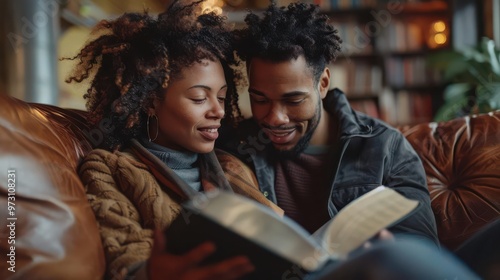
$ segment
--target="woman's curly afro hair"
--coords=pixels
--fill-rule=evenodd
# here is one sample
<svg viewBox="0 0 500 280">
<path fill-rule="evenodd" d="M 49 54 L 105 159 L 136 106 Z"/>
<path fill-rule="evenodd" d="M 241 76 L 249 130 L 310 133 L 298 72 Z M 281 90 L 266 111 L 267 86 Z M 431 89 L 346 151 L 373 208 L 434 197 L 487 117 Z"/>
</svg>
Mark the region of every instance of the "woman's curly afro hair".
<svg viewBox="0 0 500 280">
<path fill-rule="evenodd" d="M 94 30 L 99 36 L 87 44 L 72 60 L 78 59 L 79 63 L 67 82 L 81 82 L 94 74 L 90 87 L 84 96 L 87 100 L 88 119 L 91 124 L 100 129 L 108 123 L 109 128 L 103 131 L 103 142 L 99 147 L 111 150 L 121 148 L 131 139 L 145 134 L 148 109 L 152 107 L 154 97 L 162 98 L 162 95 L 170 80 L 177 78 L 182 69 L 206 58 L 213 61 L 219 60 L 223 66 L 228 84 L 228 92 L 225 103 L 227 114 L 226 121 L 234 121 L 241 116 L 237 103 L 238 99 L 235 82 L 239 76 L 234 69 L 237 64 L 234 54 L 234 35 L 226 22 L 225 17 L 212 13 L 203 13 L 201 5 L 204 0 L 184 4 L 180 1 L 174 1 L 166 11 L 155 18 L 145 13 L 127 13 L 112 21 L 101 21 Z"/>
<path fill-rule="evenodd" d="M 256 57 L 272 61 L 280 62 L 296 58 L 303 54 L 308 64 L 313 70 L 314 77 L 318 79 L 326 64 L 334 61 L 341 48 L 341 40 L 337 34 L 337 30 L 332 25 L 328 23 L 328 17 L 320 13 L 319 7 L 315 5 L 302 3 L 293 3 L 286 7 L 279 7 L 273 2 L 264 13 L 263 18 L 251 12 L 245 19 L 246 28 L 234 31 L 237 37 L 237 44 L 236 49 L 239 56 L 248 63 L 254 57 Z"/>
</svg>

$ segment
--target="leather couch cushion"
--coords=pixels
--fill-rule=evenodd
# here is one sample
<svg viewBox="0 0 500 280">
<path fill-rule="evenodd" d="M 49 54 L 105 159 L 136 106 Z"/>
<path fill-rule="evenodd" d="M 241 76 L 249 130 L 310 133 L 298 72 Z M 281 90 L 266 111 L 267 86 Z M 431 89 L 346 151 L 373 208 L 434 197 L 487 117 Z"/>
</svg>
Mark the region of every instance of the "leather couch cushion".
<svg viewBox="0 0 500 280">
<path fill-rule="evenodd" d="M 436 218 L 439 236 L 442 244 L 449 248 L 454 249 L 484 225 L 500 216 L 500 111 L 487 114 L 456 119 L 448 122 L 423 124 L 412 127 L 400 128 L 415 149 L 422 160 L 426 172 L 428 185 L 431 196 L 433 210 Z"/>
<path fill-rule="evenodd" d="M 84 119 L 79 111 L 65 110 L 52 106 L 36 104 L 32 105 L 6 96 L 0 95 L 0 205 L 2 222 L 7 220 L 7 197 L 9 193 L 7 186 L 7 170 L 15 170 L 15 235 L 15 244 L 0 243 L 1 252 L 10 252 L 10 246 L 15 246 L 15 274 L 3 268 L 0 273 L 0 279 L 63 279 L 101 279 L 104 272 L 104 257 L 96 221 L 87 201 L 83 186 L 76 173 L 78 162 L 92 147 L 85 139 L 86 128 Z M 8 228 L 2 227 L 2 234 L 10 235 Z"/>
</svg>

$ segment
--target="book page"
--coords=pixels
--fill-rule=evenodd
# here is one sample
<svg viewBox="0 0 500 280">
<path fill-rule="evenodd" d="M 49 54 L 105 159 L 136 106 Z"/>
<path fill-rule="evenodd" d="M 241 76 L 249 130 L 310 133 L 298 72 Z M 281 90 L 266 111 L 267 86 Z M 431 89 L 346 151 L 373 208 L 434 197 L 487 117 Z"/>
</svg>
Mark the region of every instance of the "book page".
<svg viewBox="0 0 500 280">
<path fill-rule="evenodd" d="M 323 245 L 329 252 L 333 258 L 344 258 L 352 251 L 360 246 L 383 229 L 392 225 L 407 215 L 419 205 L 418 201 L 409 199 L 403 196 L 394 190 L 383 186 L 380 186 L 355 200 L 342 209 L 326 227 L 323 234 Z"/>
</svg>

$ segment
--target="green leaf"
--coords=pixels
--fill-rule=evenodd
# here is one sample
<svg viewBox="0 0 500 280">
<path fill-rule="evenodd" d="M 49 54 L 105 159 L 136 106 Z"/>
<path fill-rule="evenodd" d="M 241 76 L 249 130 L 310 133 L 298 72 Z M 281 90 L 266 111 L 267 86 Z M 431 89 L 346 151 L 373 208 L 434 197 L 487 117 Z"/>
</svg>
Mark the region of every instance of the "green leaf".
<svg viewBox="0 0 500 280">
<path fill-rule="evenodd" d="M 467 69 L 468 75 L 461 77 L 465 80 L 462 82 L 467 82 L 471 83 L 475 85 L 484 85 L 490 82 L 491 78 L 492 75 L 496 75 L 492 72 L 491 65 L 488 63 L 479 63 L 475 61 L 471 61 L 468 66 Z"/>
<path fill-rule="evenodd" d="M 466 93 L 473 88 L 472 87 L 471 85 L 467 83 L 458 83 L 456 84 L 451 84 L 445 88 L 444 93 L 443 92 L 445 101 L 455 100 L 461 98 L 466 98 Z"/>
<path fill-rule="evenodd" d="M 483 104 L 478 104 L 477 107 L 477 111 L 475 113 L 479 114 L 482 113 L 487 113 L 491 111 L 492 111 L 492 109 L 489 103 L 481 103 Z"/>
<path fill-rule="evenodd" d="M 428 60 L 429 66 L 433 67 L 444 74 L 443 78 L 448 81 L 457 82 L 450 85 L 443 91 L 445 103 L 437 112 L 435 118 L 438 121 L 451 119 L 463 114 L 465 108 L 469 106 L 473 105 L 472 112 L 482 112 L 493 110 L 500 109 L 500 50 L 495 48 L 494 41 L 485 37 L 475 47 L 458 50 L 449 51 L 445 51 L 432 55 Z"/>
<path fill-rule="evenodd" d="M 498 91 L 495 91 L 491 98 L 489 100 L 489 105 L 491 108 L 491 110 L 496 110 L 500 109 L 500 89 L 496 90 Z"/>
<path fill-rule="evenodd" d="M 440 70 L 444 70 L 448 69 L 451 62 L 458 60 L 464 60 L 466 59 L 463 54 L 453 50 L 449 50 L 445 51 L 441 51 L 437 53 L 432 54 L 428 56 L 427 61 L 428 65 L 431 66 L 436 69 Z"/>
<path fill-rule="evenodd" d="M 487 49 L 486 49 L 484 44 L 483 43 L 476 48 L 467 48 L 461 51 L 466 59 L 473 61 L 480 62 L 484 62 L 488 60 L 487 55 Z"/>
<path fill-rule="evenodd" d="M 495 52 L 495 43 L 491 40 L 490 39 L 487 43 L 488 52 L 490 60 L 490 62 L 493 72 L 497 74 L 498 75 L 500 75 L 500 65 L 499 61 Z"/>
<path fill-rule="evenodd" d="M 490 112 L 492 110 L 500 109 L 500 83 L 489 83 L 488 85 L 479 87 L 477 91 L 478 101 L 485 104 L 488 104 Z M 487 112 L 482 112 L 485 113 Z"/>
<path fill-rule="evenodd" d="M 453 119 L 460 116 L 460 114 L 459 114 L 466 105 L 468 100 L 467 97 L 462 97 L 461 96 L 448 100 L 441 108 L 440 107 L 436 113 L 434 120 L 437 121 L 445 121 Z"/>
<path fill-rule="evenodd" d="M 495 94 L 500 92 L 500 83 L 486 83 L 488 84 L 481 85 L 477 87 L 477 91 L 476 93 L 478 100 L 487 100 L 493 97 Z"/>
<path fill-rule="evenodd" d="M 463 57 L 457 57 L 457 58 L 448 62 L 448 65 L 444 72 L 443 78 L 448 81 L 464 73 L 467 73 L 468 69 L 470 66 L 467 60 Z"/>
</svg>

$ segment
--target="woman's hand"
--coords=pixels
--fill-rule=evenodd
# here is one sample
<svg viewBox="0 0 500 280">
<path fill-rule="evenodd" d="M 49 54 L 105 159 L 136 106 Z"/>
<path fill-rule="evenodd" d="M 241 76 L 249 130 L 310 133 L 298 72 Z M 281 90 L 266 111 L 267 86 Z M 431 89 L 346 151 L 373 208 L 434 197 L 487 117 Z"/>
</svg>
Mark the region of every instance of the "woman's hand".
<svg viewBox="0 0 500 280">
<path fill-rule="evenodd" d="M 200 267 L 197 265 L 215 251 L 215 246 L 211 243 L 204 243 L 181 256 L 169 254 L 164 251 L 165 247 L 165 241 L 164 237 L 160 231 L 155 231 L 154 243 L 151 255 L 147 263 L 148 278 L 152 280 L 164 280 L 169 279 L 188 280 L 207 280 L 212 279 L 216 280 L 237 279 L 254 270 L 253 266 L 246 256 L 239 256 L 213 264 Z"/>
</svg>

